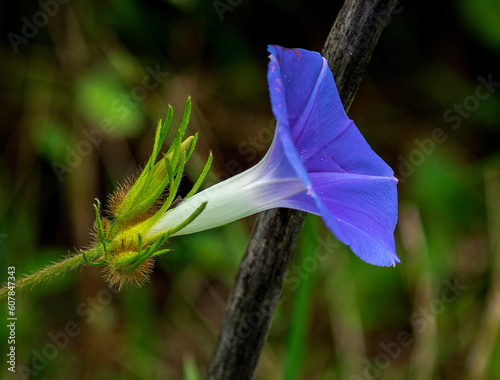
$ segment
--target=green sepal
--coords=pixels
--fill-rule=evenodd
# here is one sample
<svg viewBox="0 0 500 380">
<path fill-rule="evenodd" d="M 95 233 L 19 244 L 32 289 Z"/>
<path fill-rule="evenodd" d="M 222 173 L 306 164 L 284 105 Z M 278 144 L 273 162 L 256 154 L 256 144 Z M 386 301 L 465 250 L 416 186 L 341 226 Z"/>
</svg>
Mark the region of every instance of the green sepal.
<svg viewBox="0 0 500 380">
<path fill-rule="evenodd" d="M 205 179 L 210 169 L 213 158 L 212 154 L 210 151 L 209 157 L 205 165 L 203 170 L 195 184 L 193 186 L 189 193 L 185 196 L 184 200 L 188 199 L 196 193 Z"/>
<path fill-rule="evenodd" d="M 185 152 L 189 157 L 194 150 L 197 137 L 189 137 L 183 141 L 182 140 L 188 125 L 191 107 L 191 101 L 188 97 L 186 104 L 183 117 L 172 144 L 166 154 L 156 163 L 161 147 L 165 140 L 173 118 L 173 110 L 170 105 L 165 123 L 160 120 L 158 124 L 155 136 L 155 141 L 152 153 L 145 167 L 115 212 L 115 228 L 120 225 L 125 225 L 129 224 L 145 213 L 157 200 L 169 185 L 172 185 L 171 177 L 168 174 L 168 165 L 170 165 L 175 172 L 179 164 L 179 159 Z"/>
<path fill-rule="evenodd" d="M 117 272 L 124 273 L 129 273 L 134 271 L 147 260 L 153 257 L 156 257 L 170 251 L 169 249 L 158 250 L 168 239 L 171 236 L 189 224 L 203 211 L 206 206 L 207 202 L 204 202 L 185 220 L 175 227 L 161 235 L 157 241 L 144 249 L 142 247 L 143 240 L 140 234 L 138 236 L 138 250 L 136 254 L 126 257 L 116 257 L 109 261 L 109 265 L 113 267 Z M 90 263 L 91 265 L 95 265 L 94 263 Z M 87 261 L 84 255 L 84 259 Z"/>
<path fill-rule="evenodd" d="M 105 264 L 106 264 L 106 260 L 102 260 L 98 262 L 92 262 L 86 257 L 86 253 L 84 251 L 80 251 L 83 257 L 84 262 L 88 265 L 95 266 L 101 266 Z"/>
<path fill-rule="evenodd" d="M 205 208 L 208 202 L 203 202 L 187 219 L 175 227 L 169 230 L 161 236 L 165 236 L 169 237 L 173 235 L 177 232 L 191 223 L 195 218 L 201 214 Z"/>
<path fill-rule="evenodd" d="M 102 223 L 100 216 L 101 204 L 98 198 L 95 198 L 96 203 L 94 205 L 95 215 L 96 221 L 95 221 L 98 233 L 98 242 L 102 245 L 103 249 L 103 253 L 104 259 L 107 259 L 106 238 L 105 234 L 103 230 Z M 90 264 L 84 255 L 83 257 L 86 262 Z"/>
</svg>

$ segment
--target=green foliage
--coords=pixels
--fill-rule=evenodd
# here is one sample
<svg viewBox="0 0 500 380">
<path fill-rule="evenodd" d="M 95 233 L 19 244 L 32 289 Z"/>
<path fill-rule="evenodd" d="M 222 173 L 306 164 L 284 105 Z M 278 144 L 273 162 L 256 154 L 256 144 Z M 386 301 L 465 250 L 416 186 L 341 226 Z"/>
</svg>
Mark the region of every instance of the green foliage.
<svg viewBox="0 0 500 380">
<path fill-rule="evenodd" d="M 454 3 L 401 2 L 402 12 L 391 16 L 349 113 L 375 150 L 398 172 L 399 156 L 406 158 L 417 148 L 413 140 L 429 138 L 434 128 L 442 128 L 449 135 L 400 185 L 400 221 L 396 230 L 397 252 L 403 262 L 394 268 L 376 268 L 363 263 L 340 244 L 326 250 L 329 234 L 318 219 L 308 218 L 259 363 L 256 380 L 291 378 L 318 380 L 365 378 L 366 358 L 372 362 L 403 332 L 410 332 L 412 341 L 374 377 L 381 379 L 460 379 L 479 371 L 475 378 L 500 378 L 500 348 L 495 314 L 498 271 L 498 225 L 496 221 L 498 192 L 490 181 L 500 169 L 498 150 L 500 110 L 498 87 L 454 130 L 443 118 L 443 113 L 473 95 L 482 75 L 500 81 L 495 67 L 499 49 L 498 0 L 461 1 Z M 5 267 L 15 265 L 18 273 L 31 273 L 91 242 L 94 197 L 106 204 L 106 198 L 124 178 L 137 178 L 137 167 L 146 167 L 154 134 L 151 127 L 168 118 L 168 103 L 181 110 L 189 94 L 193 102 L 187 135 L 201 134 L 186 171 L 197 175 L 181 177 L 178 193 L 186 196 L 205 166 L 209 150 L 214 152 L 213 168 L 207 178 L 232 175 L 257 163 L 269 145 L 258 133 L 274 128 L 265 79 L 267 60 L 265 48 L 268 42 L 320 51 L 341 3 L 266 1 L 221 1 L 232 6 L 221 22 L 210 1 L 178 0 L 75 2 L 65 5 L 15 54 L 5 37 L 1 51 L 2 121 L 0 136 L 0 282 L 5 282 Z M 33 350 L 41 354 L 47 345 L 54 344 L 49 335 L 63 332 L 68 322 L 76 322 L 81 331 L 36 375 L 34 379 L 202 379 L 215 343 L 226 301 L 250 234 L 253 218 L 216 229 L 172 239 L 166 247 L 171 251 L 156 261 L 150 283 L 140 289 L 130 287 L 114 293 L 102 279 L 101 267 L 86 267 L 15 298 L 19 323 L 16 332 L 17 365 L 32 366 Z M 2 12 L 4 33 L 21 33 L 23 16 L 30 20 L 41 8 L 36 2 L 10 2 Z M 326 256 L 297 289 L 298 267 L 317 249 Z M 468 287 L 454 301 L 435 311 L 447 283 L 455 281 Z M 56 162 L 70 167 L 60 182 L 51 165 Z M 92 147 L 68 162 L 68 149 L 75 151 L 86 142 Z M 5 359 L 7 330 L 0 327 L 0 353 Z M 168 74 L 153 82 L 148 67 Z M 102 131 L 102 139 L 93 140 L 88 137 L 92 130 Z M 182 122 L 182 114 L 174 114 L 171 122 L 176 126 Z M 4 360 L 0 364 L 0 377 L 7 373 Z M 143 80 L 153 89 L 142 93 Z M 0 316 L 4 322 L 6 309 L 0 304 Z"/>
<path fill-rule="evenodd" d="M 186 358 L 184 361 L 183 365 L 184 371 L 184 380 L 199 380 L 201 379 L 198 373 L 198 368 L 197 370 L 196 362 L 191 358 Z"/>
<path fill-rule="evenodd" d="M 500 26 L 497 21 L 500 16 L 500 5 L 498 1 L 492 0 L 480 0 L 474 1 L 460 0 L 459 5 L 460 15 L 466 24 L 477 37 L 479 41 L 487 44 L 493 48 L 497 53 L 500 52 Z"/>
<path fill-rule="evenodd" d="M 294 300 L 291 317 L 286 359 L 284 377 L 285 380 L 293 380 L 302 378 L 302 370 L 307 360 L 307 352 L 306 347 L 308 343 L 307 336 L 307 332 L 310 327 L 310 321 L 312 317 L 312 302 L 314 298 L 313 294 L 315 273 L 313 272 L 302 277 L 296 294 Z M 316 219 L 308 218 L 303 229 L 302 245 L 298 251 L 297 255 L 303 264 L 310 264 L 312 269 L 319 264 L 318 259 L 314 257 L 314 249 L 310 249 L 315 246 L 317 226 L 319 221 Z"/>
<path fill-rule="evenodd" d="M 141 107 L 139 103 L 134 101 L 127 89 L 120 81 L 118 76 L 112 70 L 102 69 L 95 72 L 91 72 L 81 77 L 76 84 L 75 93 L 76 104 L 80 112 L 87 118 L 90 123 L 97 126 L 113 136 L 122 137 L 133 137 L 139 134 L 144 123 L 144 118 L 141 112 Z"/>
</svg>

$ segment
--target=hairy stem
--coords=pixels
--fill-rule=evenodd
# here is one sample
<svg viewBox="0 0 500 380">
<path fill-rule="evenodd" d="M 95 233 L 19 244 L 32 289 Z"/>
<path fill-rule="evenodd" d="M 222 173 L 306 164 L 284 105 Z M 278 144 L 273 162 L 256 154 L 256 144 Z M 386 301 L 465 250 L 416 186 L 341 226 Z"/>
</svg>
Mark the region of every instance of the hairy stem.
<svg viewBox="0 0 500 380">
<path fill-rule="evenodd" d="M 14 290 L 16 294 L 28 290 L 35 285 L 47 282 L 56 277 L 64 274 L 85 264 L 85 262 L 82 254 L 74 254 L 52 264 L 30 275 L 28 275 L 16 281 L 15 284 Z M 94 260 L 101 255 L 101 251 L 98 247 L 85 252 L 87 259 Z M 6 284 L 0 290 L 0 301 L 6 299 L 10 290 Z"/>
</svg>

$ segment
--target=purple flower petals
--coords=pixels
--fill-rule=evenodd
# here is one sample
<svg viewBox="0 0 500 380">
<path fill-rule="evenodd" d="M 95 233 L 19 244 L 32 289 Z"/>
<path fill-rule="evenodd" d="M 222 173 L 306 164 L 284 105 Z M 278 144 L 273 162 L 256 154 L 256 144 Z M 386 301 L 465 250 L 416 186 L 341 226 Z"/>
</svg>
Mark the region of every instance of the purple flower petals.
<svg viewBox="0 0 500 380">
<path fill-rule="evenodd" d="M 325 223 L 338 239 L 346 244 L 363 260 L 374 265 L 389 266 L 399 262 L 396 255 L 393 234 L 397 219 L 397 182 L 390 167 L 372 150 L 355 125 L 346 115 L 326 60 L 317 53 L 299 49 L 286 49 L 272 45 L 268 49 L 271 54 L 268 69 L 268 81 L 272 108 L 278 124 L 272 149 L 283 153 L 289 163 L 282 165 L 289 176 L 292 168 L 307 190 L 279 202 L 279 207 L 289 207 L 321 215 Z"/>
</svg>

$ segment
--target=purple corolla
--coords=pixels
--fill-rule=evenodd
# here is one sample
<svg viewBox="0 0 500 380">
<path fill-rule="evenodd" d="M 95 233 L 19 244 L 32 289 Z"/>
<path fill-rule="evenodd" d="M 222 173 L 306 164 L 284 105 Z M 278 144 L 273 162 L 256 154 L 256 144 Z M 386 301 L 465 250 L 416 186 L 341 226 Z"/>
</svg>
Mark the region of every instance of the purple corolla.
<svg viewBox="0 0 500 380">
<path fill-rule="evenodd" d="M 272 108 L 277 124 L 273 142 L 264 158 L 254 167 L 225 181 L 219 183 L 193 196 L 165 213 L 150 230 L 146 237 L 153 237 L 173 227 L 193 213 L 202 203 L 207 202 L 205 209 L 195 220 L 174 235 L 188 234 L 219 226 L 264 210 L 280 207 L 301 210 L 321 216 L 325 224 L 339 240 L 349 246 L 356 255 L 366 262 L 381 266 L 390 266 L 400 262 L 395 252 L 394 231 L 397 219 L 397 183 L 392 170 L 369 146 L 353 122 L 346 115 L 326 60 L 317 53 L 300 49 L 287 49 L 277 46 L 269 46 L 270 58 L 267 77 Z"/>
</svg>

